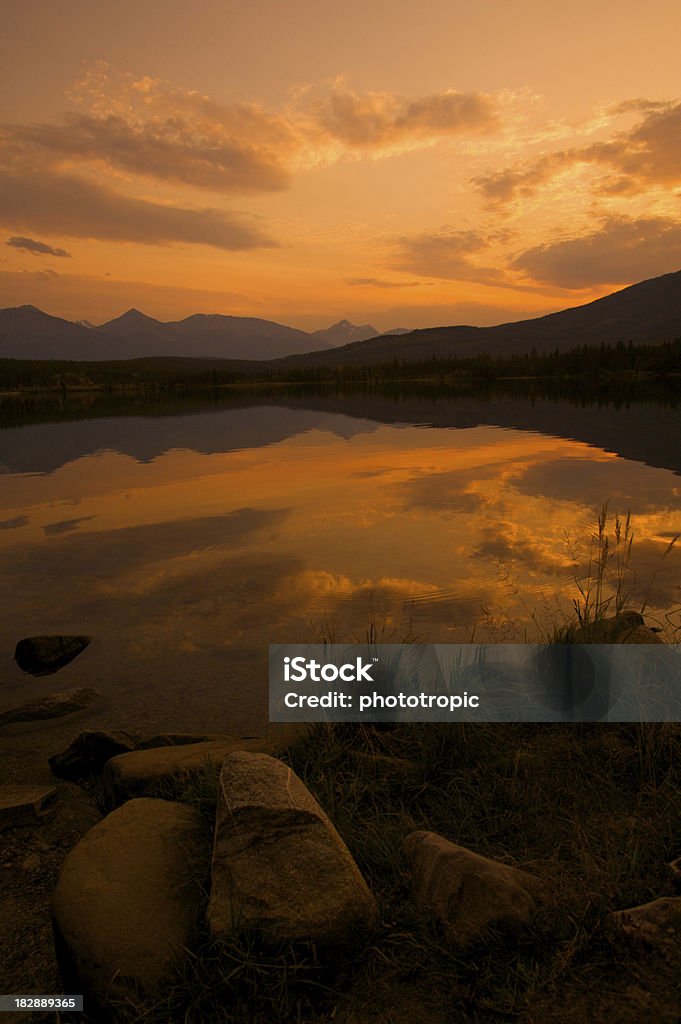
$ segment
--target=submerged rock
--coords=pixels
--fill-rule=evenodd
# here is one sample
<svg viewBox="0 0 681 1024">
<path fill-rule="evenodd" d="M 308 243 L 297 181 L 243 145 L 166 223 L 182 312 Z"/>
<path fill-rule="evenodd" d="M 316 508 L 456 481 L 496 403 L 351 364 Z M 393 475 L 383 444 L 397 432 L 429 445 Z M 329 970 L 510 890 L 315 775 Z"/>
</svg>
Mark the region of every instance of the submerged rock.
<svg viewBox="0 0 681 1024">
<path fill-rule="evenodd" d="M 39 721 L 64 716 L 88 707 L 99 695 L 98 691 L 90 688 L 82 688 L 52 694 L 0 712 L 0 725 L 8 725 L 14 723 Z"/>
<path fill-rule="evenodd" d="M 0 786 L 0 831 L 14 827 L 40 823 L 48 819 L 54 811 L 58 791 L 53 787 L 29 785 L 9 784 Z"/>
<path fill-rule="evenodd" d="M 85 731 L 79 734 L 64 752 L 52 756 L 48 759 L 51 770 L 58 777 L 74 781 L 101 772 L 107 762 L 116 755 L 137 749 L 139 739 L 126 732 L 105 730 L 106 731 Z"/>
<path fill-rule="evenodd" d="M 489 938 L 491 932 L 499 930 L 518 932 L 528 925 L 536 909 L 534 894 L 538 891 L 539 881 L 528 873 L 477 854 L 432 832 L 416 831 L 406 837 L 403 847 L 411 868 L 414 894 L 418 905 L 425 914 L 436 919 L 445 928 L 445 941 L 464 949 L 477 941 Z"/>
<path fill-rule="evenodd" d="M 141 799 L 129 802 L 94 826 L 66 857 L 52 901 L 52 911 L 57 957 L 66 991 L 81 991 L 102 1006 L 121 1000 L 138 1003 L 140 998 L 160 996 L 191 948 L 201 904 L 201 888 L 207 876 L 209 852 L 199 812 L 187 805 L 161 800 Z"/>
<path fill-rule="evenodd" d="M 54 635 L 43 635 L 21 639 L 16 646 L 14 659 L 21 670 L 36 676 L 40 676 L 55 673 L 79 655 L 91 642 L 92 637 L 88 636 Z"/>
<path fill-rule="evenodd" d="M 208 920 L 213 937 L 224 938 L 239 930 L 255 932 L 263 942 L 273 945 L 306 941 L 329 946 L 353 944 L 374 927 L 377 913 L 375 901 L 343 840 L 304 784 L 286 764 L 270 756 L 240 751 L 227 756 L 220 774 Z"/>
</svg>

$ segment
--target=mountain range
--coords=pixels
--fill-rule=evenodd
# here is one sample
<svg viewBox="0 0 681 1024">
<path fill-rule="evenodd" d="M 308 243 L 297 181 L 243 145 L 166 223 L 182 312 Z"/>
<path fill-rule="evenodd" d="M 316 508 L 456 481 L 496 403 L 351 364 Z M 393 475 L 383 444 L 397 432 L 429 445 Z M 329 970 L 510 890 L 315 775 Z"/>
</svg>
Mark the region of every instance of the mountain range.
<svg viewBox="0 0 681 1024">
<path fill-rule="evenodd" d="M 380 332 L 370 325 L 356 326 L 345 319 L 328 328 L 310 333 L 263 319 L 212 314 L 195 314 L 179 321 L 161 322 L 133 308 L 116 318 L 96 327 L 86 320 L 74 322 L 46 314 L 32 305 L 0 310 L 0 358 L 87 360 L 98 361 L 170 356 L 263 361 L 281 358 L 294 353 L 303 353 L 378 336 Z"/>
<path fill-rule="evenodd" d="M 531 319 L 484 328 L 464 325 L 412 330 L 397 329 L 381 335 L 372 325 L 357 326 L 344 319 L 326 329 L 310 333 L 263 319 L 198 313 L 179 321 L 162 322 L 133 309 L 95 328 L 86 321 L 74 322 L 49 315 L 30 305 L 0 310 L 0 358 L 83 360 L 112 360 L 164 356 L 254 361 L 254 370 L 263 360 L 279 367 L 339 364 L 371 364 L 401 360 L 473 356 L 485 353 L 497 355 L 572 349 L 577 346 L 619 342 L 656 343 L 681 338 L 681 270 L 627 287 L 588 304 Z"/>
</svg>

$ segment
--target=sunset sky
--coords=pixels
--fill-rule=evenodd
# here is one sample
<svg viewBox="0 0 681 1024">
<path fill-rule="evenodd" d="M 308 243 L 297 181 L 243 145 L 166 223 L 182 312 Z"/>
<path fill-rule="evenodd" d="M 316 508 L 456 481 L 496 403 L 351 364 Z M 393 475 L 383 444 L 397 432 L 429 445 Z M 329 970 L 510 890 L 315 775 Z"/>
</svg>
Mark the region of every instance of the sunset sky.
<svg viewBox="0 0 681 1024">
<path fill-rule="evenodd" d="M 681 7 L 669 1 L 549 4 L 542 0 L 426 1 L 418 6 L 405 0 L 255 0 L 241 5 L 226 0 L 116 0 L 3 0 L 0 55 L 0 307 L 31 303 L 55 315 L 101 323 L 133 305 L 165 321 L 202 311 L 268 318 L 311 330 L 345 317 L 383 329 L 457 323 L 492 324 L 580 304 L 636 281 L 681 269 L 681 83 L 678 71 Z"/>
</svg>

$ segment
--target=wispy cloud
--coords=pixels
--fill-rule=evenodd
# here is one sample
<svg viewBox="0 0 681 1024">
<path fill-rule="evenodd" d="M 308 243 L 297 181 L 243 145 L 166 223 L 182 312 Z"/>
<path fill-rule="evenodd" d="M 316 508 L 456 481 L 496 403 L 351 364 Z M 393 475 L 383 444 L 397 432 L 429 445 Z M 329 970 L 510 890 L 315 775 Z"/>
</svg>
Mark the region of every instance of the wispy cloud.
<svg viewBox="0 0 681 1024">
<path fill-rule="evenodd" d="M 418 287 L 422 283 L 418 281 L 410 281 L 402 282 L 371 277 L 357 277 L 345 279 L 345 283 L 354 287 L 371 287 L 384 289 L 407 288 Z"/>
<path fill-rule="evenodd" d="M 633 127 L 613 132 L 609 139 L 541 155 L 534 160 L 475 177 L 474 183 L 487 199 L 495 203 L 505 203 L 534 194 L 556 175 L 567 169 L 581 165 L 602 170 L 602 174 L 591 181 L 590 190 L 601 196 L 634 195 L 643 193 L 652 187 L 681 186 L 681 102 L 638 99 L 619 104 L 610 110 L 610 121 L 626 114 L 637 113 L 642 116 Z"/>
<path fill-rule="evenodd" d="M 26 237 L 18 236 L 13 236 L 7 240 L 6 244 L 10 247 L 36 255 L 48 255 L 61 258 L 70 258 L 72 254 L 64 249 L 52 246 L 46 243 Z"/>
</svg>

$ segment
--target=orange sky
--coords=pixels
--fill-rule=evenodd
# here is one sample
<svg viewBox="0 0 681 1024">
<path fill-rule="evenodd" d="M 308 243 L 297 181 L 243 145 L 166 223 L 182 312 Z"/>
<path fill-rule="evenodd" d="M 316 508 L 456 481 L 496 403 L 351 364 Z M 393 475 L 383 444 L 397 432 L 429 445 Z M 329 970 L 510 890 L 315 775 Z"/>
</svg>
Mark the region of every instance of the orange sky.
<svg viewBox="0 0 681 1024">
<path fill-rule="evenodd" d="M 579 304 L 641 279 L 681 268 L 681 103 L 678 74 L 681 9 L 665 0 L 592 4 L 579 0 L 560 7 L 537 0 L 411 3 L 400 0 L 288 0 L 257 0 L 241 5 L 225 0 L 184 1 L 3 0 L 0 80 L 0 306 L 32 303 L 54 314 L 101 323 L 132 305 L 165 320 L 199 311 L 262 316 L 311 330 L 343 317 L 383 329 L 453 323 L 489 324 Z"/>
</svg>

